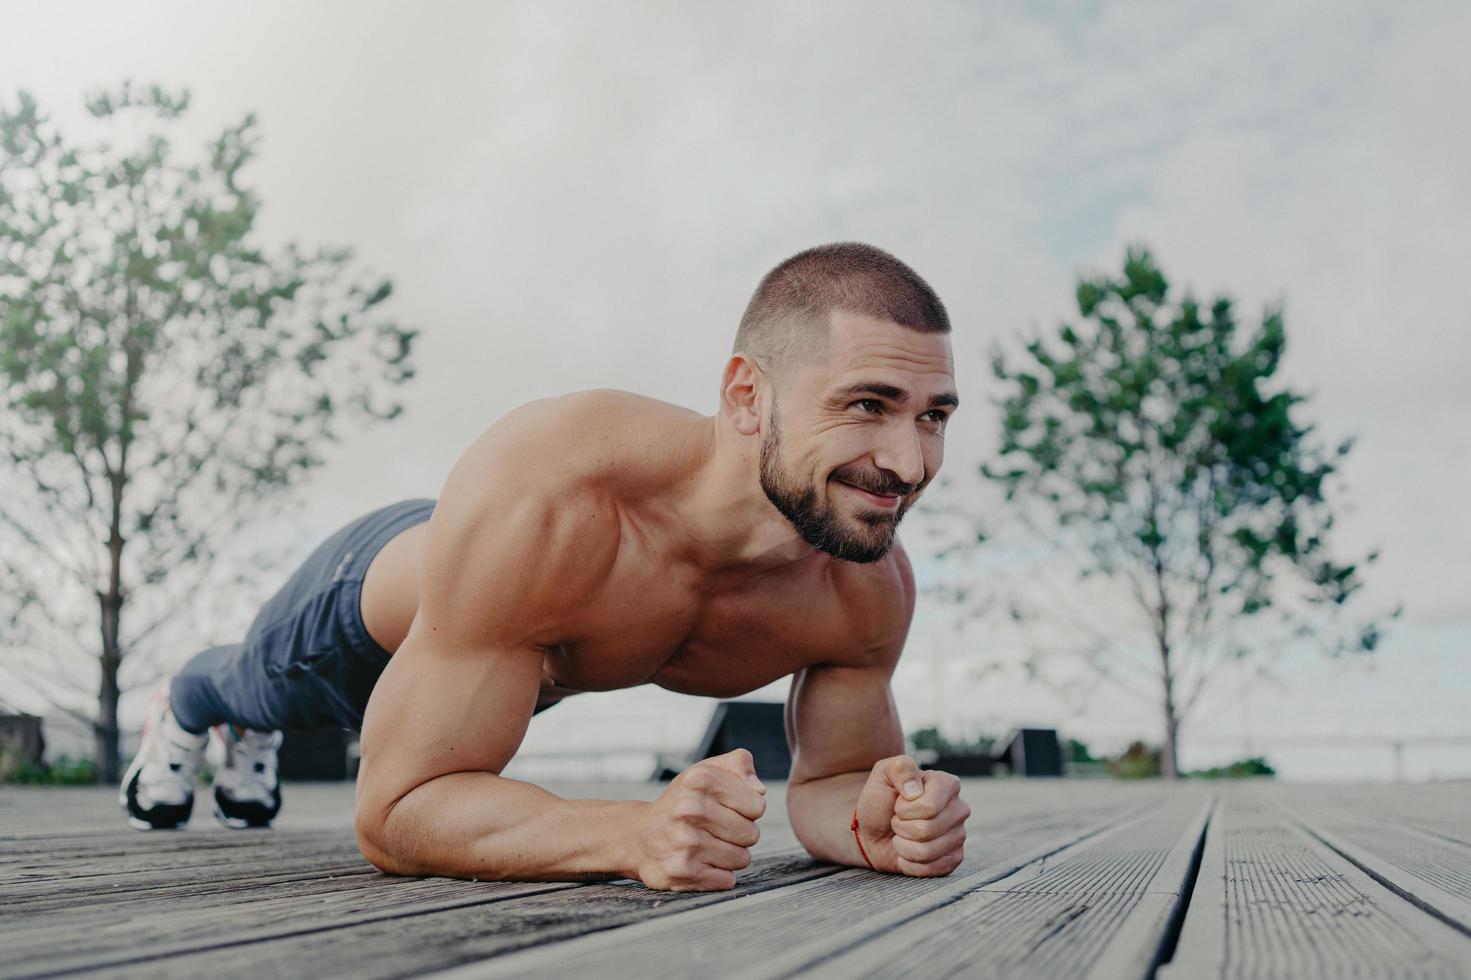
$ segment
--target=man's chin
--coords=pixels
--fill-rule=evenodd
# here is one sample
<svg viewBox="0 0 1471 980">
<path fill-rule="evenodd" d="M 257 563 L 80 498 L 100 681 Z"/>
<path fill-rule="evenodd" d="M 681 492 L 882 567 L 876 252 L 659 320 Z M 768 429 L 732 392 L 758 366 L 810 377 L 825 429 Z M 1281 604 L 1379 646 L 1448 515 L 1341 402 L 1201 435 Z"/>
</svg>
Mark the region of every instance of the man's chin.
<svg viewBox="0 0 1471 980">
<path fill-rule="evenodd" d="M 830 549 L 823 549 L 832 557 L 859 564 L 868 564 L 881 560 L 891 551 L 896 537 L 892 528 L 895 522 L 887 519 L 878 524 L 870 524 L 867 520 L 859 519 L 862 529 L 859 533 L 848 535 L 841 543 Z M 880 531 L 885 526 L 891 529 L 887 531 Z"/>
<path fill-rule="evenodd" d="M 827 553 L 834 559 L 862 565 L 875 563 L 886 557 L 892 549 L 892 543 L 866 550 L 847 549 L 840 551 Z"/>
</svg>

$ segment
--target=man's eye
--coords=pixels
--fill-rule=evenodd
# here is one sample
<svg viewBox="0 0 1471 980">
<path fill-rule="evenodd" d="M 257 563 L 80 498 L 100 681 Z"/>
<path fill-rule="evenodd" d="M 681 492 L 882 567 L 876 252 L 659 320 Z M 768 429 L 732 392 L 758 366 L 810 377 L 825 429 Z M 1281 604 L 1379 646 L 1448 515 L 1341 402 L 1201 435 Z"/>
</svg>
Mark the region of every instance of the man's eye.
<svg viewBox="0 0 1471 980">
<path fill-rule="evenodd" d="M 876 399 L 863 399 L 853 403 L 853 405 L 866 412 L 877 412 L 881 410 L 881 405 Z"/>
<path fill-rule="evenodd" d="M 943 425 L 948 419 L 947 413 L 939 410 L 933 410 L 924 414 L 924 417 L 936 423 Z"/>
</svg>

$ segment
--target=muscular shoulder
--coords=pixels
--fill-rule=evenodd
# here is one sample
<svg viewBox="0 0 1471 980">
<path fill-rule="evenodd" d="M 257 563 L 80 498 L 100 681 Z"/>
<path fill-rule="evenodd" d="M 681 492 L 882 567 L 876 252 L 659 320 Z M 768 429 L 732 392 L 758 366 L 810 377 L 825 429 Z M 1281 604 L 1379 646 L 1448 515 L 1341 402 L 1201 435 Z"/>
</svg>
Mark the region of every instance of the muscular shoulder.
<svg viewBox="0 0 1471 980">
<path fill-rule="evenodd" d="M 627 489 L 665 469 L 679 466 L 689 437 L 702 417 L 687 409 L 633 393 L 606 389 L 585 391 L 528 403 L 504 415 L 474 443 L 462 461 L 512 475 L 526 486 L 558 491 L 580 489 L 611 491 Z"/>
<path fill-rule="evenodd" d="M 851 630 L 844 642 L 853 651 L 854 665 L 898 661 L 914 613 L 916 594 L 912 566 L 901 543 L 897 539 L 889 555 L 879 561 L 863 565 L 834 561 L 834 598 Z"/>
<path fill-rule="evenodd" d="M 621 512 L 628 497 L 679 454 L 682 435 L 700 416 L 664 403 L 620 391 L 590 391 L 529 403 L 507 414 L 483 433 L 459 459 L 445 484 L 428 531 L 422 579 L 425 611 L 476 628 L 507 632 L 536 643 L 540 632 L 554 628 L 559 612 L 575 610 L 603 582 L 616 559 L 621 539 Z"/>
</svg>

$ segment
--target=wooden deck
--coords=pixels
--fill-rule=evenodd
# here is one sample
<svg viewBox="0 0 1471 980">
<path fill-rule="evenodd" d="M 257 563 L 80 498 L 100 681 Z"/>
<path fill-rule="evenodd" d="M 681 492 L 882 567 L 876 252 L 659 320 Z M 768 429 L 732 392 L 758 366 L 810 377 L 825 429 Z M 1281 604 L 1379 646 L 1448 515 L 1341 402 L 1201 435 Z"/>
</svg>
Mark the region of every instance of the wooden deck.
<svg viewBox="0 0 1471 980">
<path fill-rule="evenodd" d="M 541 976 L 852 977 L 1027 976 L 1050 977 L 1471 977 L 1471 783 L 1362 787 L 976 780 L 964 787 L 973 811 L 966 862 L 948 878 L 919 880 L 815 864 L 797 847 L 775 786 L 754 863 L 730 893 L 660 894 L 633 882 L 585 885 L 400 879 L 378 874 L 358 856 L 350 830 L 350 786 L 288 786 L 284 816 L 272 832 L 221 830 L 200 804 L 193 828 L 181 833 L 137 833 L 122 825 L 111 791 L 0 788 L 0 978 L 93 974 L 115 977 L 393 977 L 438 973 L 457 978 Z M 656 785 L 551 786 L 564 795 L 652 799 Z"/>
</svg>

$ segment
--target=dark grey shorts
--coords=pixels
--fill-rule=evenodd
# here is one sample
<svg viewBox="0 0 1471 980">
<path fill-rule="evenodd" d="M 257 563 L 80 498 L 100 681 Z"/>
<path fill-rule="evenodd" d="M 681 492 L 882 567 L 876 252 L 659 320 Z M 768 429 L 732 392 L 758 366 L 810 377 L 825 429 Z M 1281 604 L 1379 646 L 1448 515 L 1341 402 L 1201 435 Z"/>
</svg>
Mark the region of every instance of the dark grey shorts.
<svg viewBox="0 0 1471 980">
<path fill-rule="evenodd" d="M 206 649 L 191 659 L 173 681 L 170 700 L 176 717 L 187 730 L 202 731 L 216 724 L 231 723 L 258 730 L 309 729 L 335 725 L 358 730 L 371 692 L 390 655 L 371 638 L 363 623 L 360 606 L 361 586 L 371 559 L 395 534 L 429 519 L 435 501 L 424 499 L 399 502 L 362 516 L 332 535 L 306 559 L 281 589 L 259 610 L 242 643 Z"/>
</svg>

